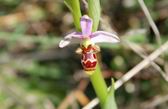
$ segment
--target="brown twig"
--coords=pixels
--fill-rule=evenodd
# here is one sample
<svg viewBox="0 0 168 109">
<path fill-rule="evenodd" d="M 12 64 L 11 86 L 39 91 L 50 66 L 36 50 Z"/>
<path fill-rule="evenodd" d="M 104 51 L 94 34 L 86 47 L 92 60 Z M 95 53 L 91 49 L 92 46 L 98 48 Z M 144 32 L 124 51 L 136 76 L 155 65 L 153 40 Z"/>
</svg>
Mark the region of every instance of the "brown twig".
<svg viewBox="0 0 168 109">
<path fill-rule="evenodd" d="M 89 99 L 84 93 L 84 91 L 86 88 L 89 82 L 88 79 L 81 79 L 79 84 L 77 88 L 70 92 L 68 95 L 62 102 L 58 107 L 58 109 L 67 109 L 70 105 L 74 103 L 74 101 L 77 101 L 83 106 L 89 103 L 90 100 Z"/>
<path fill-rule="evenodd" d="M 74 94 L 73 92 L 69 93 L 68 95 L 62 102 L 57 109 L 66 109 L 70 106 L 69 105 L 73 103 L 75 99 Z"/>
</svg>

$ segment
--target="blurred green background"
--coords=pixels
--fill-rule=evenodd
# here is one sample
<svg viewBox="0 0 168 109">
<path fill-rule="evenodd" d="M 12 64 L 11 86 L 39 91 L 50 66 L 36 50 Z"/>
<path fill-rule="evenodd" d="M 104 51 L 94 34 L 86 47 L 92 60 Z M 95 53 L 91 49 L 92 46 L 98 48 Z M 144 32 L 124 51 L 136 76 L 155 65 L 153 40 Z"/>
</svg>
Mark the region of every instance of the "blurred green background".
<svg viewBox="0 0 168 109">
<path fill-rule="evenodd" d="M 96 96 L 87 76 L 82 70 L 82 67 L 80 63 L 80 56 L 75 53 L 75 51 L 79 45 L 74 45 L 61 49 L 58 46 L 59 41 L 68 33 L 74 31 L 73 19 L 71 14 L 63 2 L 63 0 L 0 0 L 0 109 L 80 109 Z M 102 12 L 102 20 L 99 28 L 108 31 L 112 31 L 112 29 L 118 33 L 123 42 L 115 45 L 105 44 L 100 45 L 101 47 L 101 53 L 98 54 L 101 61 L 102 72 L 107 83 L 109 86 L 111 77 L 118 79 L 124 75 L 129 70 L 139 63 L 143 59 L 130 48 L 127 42 L 136 44 L 140 49 L 136 50 L 140 52 L 141 49 L 148 55 L 158 48 L 155 36 L 145 16 L 136 0 L 101 0 Z M 168 87 L 167 83 L 156 69 L 151 66 L 146 67 L 135 76 L 116 91 L 116 97 L 119 109 L 168 109 Z M 168 40 L 168 0 L 144 0 L 161 34 L 162 43 Z M 168 51 L 163 56 L 159 57 L 155 62 L 159 65 L 162 70 L 168 73 Z M 81 8 L 83 13 L 87 12 L 81 0 Z M 95 109 L 99 109 L 98 105 Z"/>
</svg>

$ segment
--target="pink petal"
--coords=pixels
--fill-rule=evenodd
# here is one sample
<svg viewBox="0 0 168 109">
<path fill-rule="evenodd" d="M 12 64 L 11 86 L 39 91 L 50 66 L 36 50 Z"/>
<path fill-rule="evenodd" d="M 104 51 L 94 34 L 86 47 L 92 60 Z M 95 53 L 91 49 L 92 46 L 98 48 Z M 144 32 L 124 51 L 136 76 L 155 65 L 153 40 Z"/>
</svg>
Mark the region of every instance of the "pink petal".
<svg viewBox="0 0 168 109">
<path fill-rule="evenodd" d="M 80 21 L 82 32 L 83 37 L 86 38 L 84 37 L 89 37 L 91 35 L 92 27 L 92 20 L 86 15 L 85 15 L 81 17 Z"/>
<path fill-rule="evenodd" d="M 82 37 L 81 33 L 74 32 L 72 33 L 71 33 L 64 37 L 64 39 L 60 41 L 59 46 L 61 48 L 62 48 L 70 44 L 80 43 L 81 35 Z"/>
<path fill-rule="evenodd" d="M 91 41 L 94 43 L 104 43 L 102 42 L 109 43 L 116 43 L 120 41 L 119 37 L 113 33 L 111 33 L 103 31 L 98 31 L 94 32 L 91 36 Z"/>
</svg>

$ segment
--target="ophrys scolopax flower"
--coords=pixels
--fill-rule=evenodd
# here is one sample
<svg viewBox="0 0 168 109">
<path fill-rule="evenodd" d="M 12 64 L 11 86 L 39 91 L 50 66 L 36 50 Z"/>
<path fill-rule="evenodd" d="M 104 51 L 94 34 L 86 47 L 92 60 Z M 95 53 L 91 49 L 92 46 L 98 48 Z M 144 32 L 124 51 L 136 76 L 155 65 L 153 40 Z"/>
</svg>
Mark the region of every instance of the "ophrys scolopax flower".
<svg viewBox="0 0 168 109">
<path fill-rule="evenodd" d="M 60 47 L 62 48 L 70 44 L 79 43 L 81 43 L 81 48 L 77 50 L 77 52 L 82 54 L 82 57 L 81 62 L 83 66 L 83 67 L 86 71 L 90 71 L 95 70 L 96 65 L 97 63 L 97 59 L 96 54 L 99 50 L 99 47 L 94 44 L 99 43 L 116 43 L 120 41 L 117 35 L 115 35 L 115 34 L 103 31 L 100 31 L 92 32 L 92 23 L 93 23 L 91 18 L 90 18 L 86 15 L 85 15 L 81 17 L 80 21 L 81 29 L 83 31 L 79 32 L 74 32 L 67 35 L 64 39 L 60 41 L 59 46 Z"/>
</svg>

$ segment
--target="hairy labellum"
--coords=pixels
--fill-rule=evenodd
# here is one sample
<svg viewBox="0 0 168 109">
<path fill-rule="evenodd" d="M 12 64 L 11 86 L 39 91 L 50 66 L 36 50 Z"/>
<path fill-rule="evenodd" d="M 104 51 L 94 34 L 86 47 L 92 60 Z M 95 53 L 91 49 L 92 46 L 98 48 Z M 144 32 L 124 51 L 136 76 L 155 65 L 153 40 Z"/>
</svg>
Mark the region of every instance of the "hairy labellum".
<svg viewBox="0 0 168 109">
<path fill-rule="evenodd" d="M 97 63 L 97 57 L 96 56 L 97 50 L 94 46 L 90 44 L 89 46 L 86 47 L 88 48 L 82 47 L 82 55 L 81 62 L 83 67 L 85 71 L 91 71 L 95 70 Z"/>
</svg>

